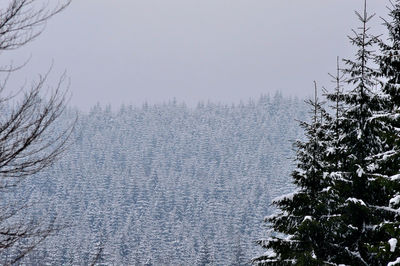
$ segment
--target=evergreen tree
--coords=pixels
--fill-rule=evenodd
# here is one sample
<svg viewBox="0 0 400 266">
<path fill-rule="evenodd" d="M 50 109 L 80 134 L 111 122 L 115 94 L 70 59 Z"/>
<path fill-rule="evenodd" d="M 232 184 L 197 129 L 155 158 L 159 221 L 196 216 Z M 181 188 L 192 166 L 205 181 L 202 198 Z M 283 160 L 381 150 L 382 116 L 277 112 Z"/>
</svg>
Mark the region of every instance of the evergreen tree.
<svg viewBox="0 0 400 266">
<path fill-rule="evenodd" d="M 238 266 L 247 265 L 248 263 L 248 261 L 244 254 L 240 237 L 238 233 L 236 233 L 237 237 L 236 236 L 235 244 L 233 250 L 233 260 L 230 266 Z"/>
<path fill-rule="evenodd" d="M 398 124 L 396 99 L 399 95 L 396 84 L 398 80 L 395 60 L 383 57 L 384 61 L 395 65 L 381 64 L 383 76 L 388 79 L 382 92 L 377 81 L 379 73 L 371 67 L 372 62 L 378 58 L 374 53 L 374 47 L 379 39 L 369 33 L 368 22 L 373 18 L 366 13 L 366 0 L 363 14 L 356 13 L 362 25 L 349 40 L 358 49 L 354 60 L 344 60 L 347 66 L 343 71 L 348 89 L 342 93 L 339 86 L 340 74 L 337 78 L 338 85 L 335 93 L 329 94 L 327 98 L 335 104 L 336 116 L 333 120 L 329 116 L 325 124 L 317 124 L 314 115 L 314 122 L 310 125 L 303 126 L 306 130 L 307 143 L 298 145 L 298 168 L 304 171 L 295 170 L 293 177 L 299 190 L 290 197 L 285 197 L 275 202 L 282 212 L 268 220 L 271 224 L 274 232 L 282 235 L 276 236 L 266 241 L 259 242 L 272 252 L 253 261 L 260 265 L 335 265 L 339 264 L 350 265 L 385 265 L 396 260 L 399 252 L 396 248 L 399 232 L 398 208 L 400 201 L 400 189 L 397 178 L 399 171 L 398 151 L 399 134 L 395 129 Z M 397 22 L 388 26 L 392 39 L 400 40 L 394 35 L 400 33 Z M 386 55 L 392 56 L 399 48 L 381 45 Z M 396 19 L 400 19 L 397 4 L 390 15 Z M 315 132 L 323 132 L 322 138 Z"/>
<path fill-rule="evenodd" d="M 388 30 L 388 44 L 382 41 L 379 43 L 381 50 L 381 56 L 378 57 L 378 62 L 380 66 L 380 72 L 382 79 L 383 94 L 385 98 L 384 112 L 379 116 L 387 125 L 387 126 L 383 135 L 388 146 L 388 150 L 384 159 L 379 161 L 386 170 L 389 177 L 395 177 L 399 174 L 400 156 L 400 135 L 398 130 L 400 127 L 400 46 L 400 1 L 396 0 L 392 5 L 392 8 L 389 15 L 393 21 L 383 21 Z"/>
<path fill-rule="evenodd" d="M 374 157 L 375 161 L 375 168 L 379 171 L 382 180 L 385 184 L 384 188 L 385 202 L 381 205 L 377 206 L 377 213 L 384 217 L 384 223 L 379 224 L 376 228 L 376 243 L 369 248 L 384 262 L 400 263 L 400 249 L 396 247 L 399 240 L 400 242 L 400 218 L 399 214 L 400 202 L 400 185 L 399 181 L 400 167 L 400 108 L 400 21 L 400 1 L 391 2 L 392 6 L 389 15 L 391 21 L 384 20 L 384 24 L 387 28 L 388 32 L 388 43 L 380 41 L 381 54 L 378 58 L 377 62 L 380 67 L 380 72 L 382 88 L 382 95 L 385 101 L 381 112 L 375 117 L 384 125 L 381 136 L 385 144 L 385 149 Z"/>
<path fill-rule="evenodd" d="M 328 251 L 325 246 L 327 236 L 327 232 L 323 221 L 329 214 L 329 206 L 330 192 L 328 179 L 324 174 L 324 170 L 328 167 L 327 154 L 327 150 L 332 137 L 327 128 L 327 122 L 331 120 L 330 116 L 324 109 L 321 102 L 318 99 L 316 90 L 314 101 L 307 102 L 312 108 L 313 112 L 311 122 L 301 122 L 300 125 L 305 131 L 307 141 L 298 141 L 294 144 L 297 148 L 297 168 L 292 174 L 295 184 L 299 189 L 294 193 L 275 199 L 274 204 L 281 210 L 278 214 L 268 217 L 267 221 L 271 223 L 272 230 L 276 233 L 273 237 L 265 241 L 259 241 L 259 244 L 270 251 L 266 255 L 255 259 L 253 262 L 260 265 L 291 265 L 295 263 L 301 265 L 321 265 L 324 261 L 318 258 L 323 258 Z"/>
<path fill-rule="evenodd" d="M 200 250 L 196 263 L 196 265 L 203 266 L 212 265 L 213 263 L 212 255 L 210 250 L 209 249 L 208 243 L 206 239 L 203 239 L 202 242 L 201 250 Z"/>
<path fill-rule="evenodd" d="M 366 13 L 366 0 L 363 14 L 356 12 L 362 26 L 357 31 L 353 31 L 354 36 L 349 39 L 358 49 L 354 60 L 344 60 L 347 66 L 343 71 L 346 76 L 347 90 L 342 94 L 331 94 L 328 98 L 337 102 L 342 102 L 344 106 L 343 113 L 337 119 L 335 127 L 338 134 L 337 143 L 338 151 L 335 159 L 337 167 L 331 179 L 333 189 L 338 196 L 332 211 L 336 226 L 330 229 L 334 233 L 329 240 L 331 249 L 333 253 L 327 258 L 328 262 L 355 265 L 381 265 L 375 254 L 371 251 L 370 247 L 376 240 L 374 235 L 376 226 L 383 222 L 383 217 L 376 213 L 375 206 L 384 204 L 385 198 L 385 183 L 374 166 L 374 156 L 382 152 L 385 146 L 381 135 L 384 125 L 376 116 L 382 109 L 382 95 L 377 91 L 376 70 L 371 67 L 371 63 L 376 57 L 373 51 L 377 38 L 369 33 L 368 23 L 373 17 Z"/>
</svg>

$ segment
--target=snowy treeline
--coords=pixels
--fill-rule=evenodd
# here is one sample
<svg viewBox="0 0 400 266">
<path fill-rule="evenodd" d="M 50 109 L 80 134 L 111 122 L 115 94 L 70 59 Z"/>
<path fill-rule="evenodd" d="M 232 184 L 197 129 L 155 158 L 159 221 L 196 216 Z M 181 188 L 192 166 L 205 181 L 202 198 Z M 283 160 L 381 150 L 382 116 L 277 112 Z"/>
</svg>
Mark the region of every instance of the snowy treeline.
<svg viewBox="0 0 400 266">
<path fill-rule="evenodd" d="M 264 96 L 255 101 L 229 106 L 209 103 L 190 108 L 173 101 L 167 104 L 137 107 L 125 106 L 115 113 L 108 107 L 94 106 L 88 114 L 81 113 L 68 149 L 54 166 L 37 176 L 28 179 L 13 191 L 5 195 L 9 202 L 16 202 L 30 195 L 34 204 L 25 209 L 25 216 L 56 217 L 56 223 L 71 225 L 49 238 L 25 259 L 24 263 L 88 265 L 100 252 L 100 263 L 119 265 L 205 265 L 209 263 L 220 265 L 247 265 L 253 256 L 262 252 L 254 244 L 263 230 L 263 217 L 271 212 L 269 204 L 271 199 L 292 189 L 289 173 L 293 165 L 292 141 L 303 135 L 295 119 L 305 120 L 307 110 L 301 100 L 285 98 L 277 93 L 274 97 Z M 74 112 L 68 111 L 62 123 L 69 123 L 74 116 Z"/>
</svg>

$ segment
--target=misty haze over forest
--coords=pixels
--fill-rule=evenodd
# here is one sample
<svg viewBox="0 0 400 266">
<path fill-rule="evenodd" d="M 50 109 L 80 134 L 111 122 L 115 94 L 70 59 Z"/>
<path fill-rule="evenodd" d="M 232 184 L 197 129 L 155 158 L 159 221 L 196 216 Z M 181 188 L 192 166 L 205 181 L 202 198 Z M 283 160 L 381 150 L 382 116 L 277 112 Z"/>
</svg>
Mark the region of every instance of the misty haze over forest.
<svg viewBox="0 0 400 266">
<path fill-rule="evenodd" d="M 400 108 L 400 0 L 389 1 L 386 8 L 380 0 L 349 1 L 345 0 L 262 1 L 124 0 L 111 2 L 106 0 L 9 0 L 0 3 L 0 115 L 0 265 L 208 265 L 307 266 L 400 265 Z"/>
</svg>

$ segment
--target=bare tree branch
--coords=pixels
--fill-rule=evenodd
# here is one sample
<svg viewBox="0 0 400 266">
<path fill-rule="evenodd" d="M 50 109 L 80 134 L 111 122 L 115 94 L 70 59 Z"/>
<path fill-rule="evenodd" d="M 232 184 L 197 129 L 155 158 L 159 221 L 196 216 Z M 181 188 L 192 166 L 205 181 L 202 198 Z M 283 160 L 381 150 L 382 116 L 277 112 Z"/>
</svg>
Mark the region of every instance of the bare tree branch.
<svg viewBox="0 0 400 266">
<path fill-rule="evenodd" d="M 51 69 L 46 73 L 38 78 L 29 88 L 24 87 L 13 94 L 3 95 L 8 83 L 8 79 L 12 73 L 20 69 L 28 63 L 29 59 L 23 64 L 14 68 L 12 64 L 0 67 L 0 72 L 5 72 L 5 78 L 0 81 L 0 189 L 4 194 L 4 190 L 17 186 L 23 179 L 40 171 L 52 164 L 65 149 L 68 140 L 74 128 L 74 122 L 62 130 L 55 128 L 55 123 L 64 112 L 68 101 L 66 85 L 66 74 L 62 75 L 54 89 L 49 91 L 45 89 Z M 62 11 L 70 4 L 71 0 L 55 1 L 31 0 L 9 0 L 7 4 L 0 3 L 0 52 L 17 49 L 32 41 L 44 31 L 47 20 Z M 49 236 L 65 227 L 56 225 L 54 216 L 49 222 L 43 219 L 39 223 L 37 219 L 24 217 L 24 212 L 29 206 L 27 198 L 25 203 L 18 202 L 13 206 L 0 206 L 0 265 L 10 265 L 21 261 L 27 254 L 31 252 Z"/>
<path fill-rule="evenodd" d="M 47 20 L 65 9 L 71 2 L 71 0 L 61 2 L 57 2 L 57 5 L 49 9 L 49 2 L 37 0 L 11 0 L 8 6 L 5 10 L 0 11 L 0 51 L 16 49 L 30 42 L 40 35 L 43 31 Z"/>
</svg>

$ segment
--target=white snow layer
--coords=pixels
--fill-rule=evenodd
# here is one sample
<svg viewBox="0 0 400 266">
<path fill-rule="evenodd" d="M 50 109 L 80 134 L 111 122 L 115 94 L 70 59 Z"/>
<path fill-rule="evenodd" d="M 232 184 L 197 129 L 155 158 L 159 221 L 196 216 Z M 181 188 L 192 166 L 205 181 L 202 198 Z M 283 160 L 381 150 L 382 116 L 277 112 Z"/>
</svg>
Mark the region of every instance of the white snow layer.
<svg viewBox="0 0 400 266">
<path fill-rule="evenodd" d="M 399 204 L 400 202 L 400 195 L 398 195 L 396 196 L 390 200 L 389 204 L 391 205 L 389 206 L 395 206 Z"/>
<path fill-rule="evenodd" d="M 357 171 L 357 175 L 360 177 L 362 177 L 364 173 L 364 170 L 362 168 L 358 168 Z"/>
<path fill-rule="evenodd" d="M 398 175 L 394 175 L 389 178 L 393 181 L 398 180 L 400 179 L 400 174 L 396 174 Z"/>
<path fill-rule="evenodd" d="M 329 192 L 331 189 L 331 187 L 329 186 L 325 188 L 320 192 Z"/>
<path fill-rule="evenodd" d="M 299 191 L 295 191 L 295 192 L 287 194 L 277 197 L 273 199 L 273 202 L 279 202 L 285 200 L 293 200 L 293 198 L 298 192 Z"/>
<path fill-rule="evenodd" d="M 280 216 L 279 215 L 278 213 L 273 213 L 275 214 L 268 215 L 264 217 L 264 221 L 269 221 L 267 220 L 273 219 Z"/>
<path fill-rule="evenodd" d="M 269 249 L 268 249 L 265 254 L 265 256 L 267 256 L 269 258 L 273 258 L 277 256 L 277 254 L 273 251 L 275 250 Z"/>
<path fill-rule="evenodd" d="M 395 261 L 391 262 L 388 263 L 387 266 L 391 266 L 398 265 L 400 264 L 400 257 L 398 257 Z"/>
<path fill-rule="evenodd" d="M 393 238 L 388 241 L 390 245 L 390 252 L 394 252 L 396 248 L 397 244 L 397 242 L 398 242 L 396 238 Z"/>
<path fill-rule="evenodd" d="M 330 146 L 327 150 L 327 154 L 330 155 L 328 154 L 333 154 L 335 152 L 335 148 L 331 147 Z"/>
<path fill-rule="evenodd" d="M 373 163 L 367 166 L 367 170 L 371 172 L 376 171 L 374 170 L 378 169 L 379 166 L 377 164 Z"/>
<path fill-rule="evenodd" d="M 366 205 L 363 200 L 354 198 L 349 198 L 345 201 L 350 202 L 352 202 L 356 204 L 358 203 L 359 204 L 363 206 L 367 206 Z"/>
</svg>

